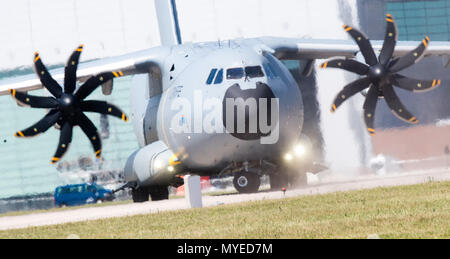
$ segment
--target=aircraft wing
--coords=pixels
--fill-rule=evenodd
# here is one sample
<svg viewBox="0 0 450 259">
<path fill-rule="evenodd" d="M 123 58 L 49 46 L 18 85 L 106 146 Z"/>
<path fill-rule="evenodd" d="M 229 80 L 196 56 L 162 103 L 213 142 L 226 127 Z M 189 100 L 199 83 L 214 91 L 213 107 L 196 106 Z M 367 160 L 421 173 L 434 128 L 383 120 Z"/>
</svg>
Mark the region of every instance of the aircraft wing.
<svg viewBox="0 0 450 259">
<path fill-rule="evenodd" d="M 359 48 L 355 42 L 351 40 L 331 40 L 309 39 L 284 38 L 270 37 L 263 37 L 258 40 L 270 49 L 277 58 L 286 60 L 305 59 L 325 59 L 338 56 L 341 57 L 352 58 L 359 52 Z M 425 56 L 442 56 L 448 60 L 450 53 L 450 42 L 435 42 L 431 41 L 424 55 Z M 398 41 L 393 56 L 395 57 L 402 56 L 414 49 L 422 42 L 419 41 Z M 373 48 L 377 53 L 381 50 L 383 42 L 381 41 L 371 41 Z"/>
<path fill-rule="evenodd" d="M 157 47 L 146 50 L 131 53 L 120 56 L 107 58 L 80 63 L 77 72 L 77 77 L 78 81 L 85 81 L 91 76 L 104 72 L 111 71 L 122 71 L 124 75 L 130 75 L 144 73 L 148 73 L 151 68 L 155 66 L 163 67 L 164 63 L 164 59 L 168 54 L 170 50 L 166 47 Z M 0 80 L 0 95 L 4 95 L 9 94 L 9 89 L 14 89 L 25 92 L 42 88 L 42 85 L 38 77 L 34 74 L 26 75 Z M 58 82 L 62 82 L 64 78 L 64 67 L 58 69 L 54 69 L 49 71 L 53 78 Z"/>
</svg>

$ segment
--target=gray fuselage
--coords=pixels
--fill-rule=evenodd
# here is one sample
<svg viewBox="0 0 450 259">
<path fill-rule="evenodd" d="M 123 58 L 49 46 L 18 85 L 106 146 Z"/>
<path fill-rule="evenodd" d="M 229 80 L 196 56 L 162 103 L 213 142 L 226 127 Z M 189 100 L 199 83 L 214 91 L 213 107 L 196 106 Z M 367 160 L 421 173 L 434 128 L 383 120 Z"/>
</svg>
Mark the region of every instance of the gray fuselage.
<svg viewBox="0 0 450 259">
<path fill-rule="evenodd" d="M 243 46 L 214 44 L 206 45 L 175 45 L 166 61 L 168 72 L 162 73 L 163 91 L 160 97 L 157 112 L 145 116 L 157 116 L 156 128 L 158 139 L 165 143 L 181 162 L 186 170 L 192 172 L 208 172 L 212 174 L 217 173 L 232 162 L 240 162 L 265 160 L 276 161 L 280 160 L 284 152 L 292 148 L 300 137 L 303 120 L 303 107 L 301 94 L 298 85 L 286 67 L 271 54 L 250 46 Z M 251 96 L 257 101 L 268 96 L 265 92 L 271 92 L 272 97 L 276 98 L 279 108 L 272 110 L 278 124 L 279 132 L 275 132 L 275 123 L 271 124 L 271 134 L 248 134 L 249 128 L 241 135 L 232 135 L 225 126 L 226 110 L 223 106 L 227 94 L 233 86 L 232 97 L 236 99 L 241 97 L 244 102 Z M 243 76 L 228 75 L 227 69 L 253 67 L 261 67 L 262 73 L 255 76 L 249 76 L 244 72 Z M 247 107 L 246 121 L 258 117 L 259 108 L 255 110 Z M 211 73 L 215 68 L 216 72 L 211 78 Z M 265 89 L 260 91 L 256 88 L 260 86 Z M 212 131 L 207 125 L 213 125 Z M 260 141 L 265 137 L 269 141 Z M 144 131 L 149 130 L 144 126 Z M 144 134 L 149 135 L 149 131 Z"/>
</svg>

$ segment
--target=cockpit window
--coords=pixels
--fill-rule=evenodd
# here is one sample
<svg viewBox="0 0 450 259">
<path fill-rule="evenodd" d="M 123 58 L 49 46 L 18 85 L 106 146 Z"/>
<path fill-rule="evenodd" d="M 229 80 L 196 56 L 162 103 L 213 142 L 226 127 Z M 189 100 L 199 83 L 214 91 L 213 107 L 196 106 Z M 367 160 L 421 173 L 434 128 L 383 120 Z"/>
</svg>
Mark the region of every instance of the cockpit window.
<svg viewBox="0 0 450 259">
<path fill-rule="evenodd" d="M 247 66 L 249 67 L 245 67 L 245 71 L 246 77 L 253 78 L 260 77 L 264 77 L 264 74 L 262 70 L 261 66 Z"/>
<path fill-rule="evenodd" d="M 227 79 L 240 79 L 244 77 L 244 69 L 242 68 L 231 68 L 227 70 Z"/>
<path fill-rule="evenodd" d="M 215 68 L 213 69 L 212 69 L 210 73 L 206 82 L 207 85 L 210 85 L 213 81 L 214 78 L 217 71 L 217 69 Z"/>
<path fill-rule="evenodd" d="M 214 82 L 214 84 L 221 84 L 223 81 L 223 69 L 220 69 L 219 72 L 218 72 Z"/>
</svg>

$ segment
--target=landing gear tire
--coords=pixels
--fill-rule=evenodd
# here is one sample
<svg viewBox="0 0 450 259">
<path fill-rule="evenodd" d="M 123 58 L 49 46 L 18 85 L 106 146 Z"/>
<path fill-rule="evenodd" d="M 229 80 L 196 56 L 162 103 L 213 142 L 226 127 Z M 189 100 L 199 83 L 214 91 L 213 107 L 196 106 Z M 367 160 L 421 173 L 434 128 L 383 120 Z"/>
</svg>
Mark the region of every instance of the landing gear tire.
<svg viewBox="0 0 450 259">
<path fill-rule="evenodd" d="M 238 173 L 234 176 L 233 183 L 236 190 L 240 193 L 253 193 L 257 192 L 261 184 L 259 175 L 257 174 L 243 172 L 245 173 Z"/>
<path fill-rule="evenodd" d="M 149 187 L 149 191 L 152 201 L 156 201 L 169 199 L 169 193 L 168 186 L 151 186 L 153 187 Z"/>
<path fill-rule="evenodd" d="M 149 194 L 148 189 L 140 187 L 142 188 L 133 189 L 132 192 L 132 196 L 133 202 L 138 203 L 146 202 L 149 201 Z"/>
</svg>

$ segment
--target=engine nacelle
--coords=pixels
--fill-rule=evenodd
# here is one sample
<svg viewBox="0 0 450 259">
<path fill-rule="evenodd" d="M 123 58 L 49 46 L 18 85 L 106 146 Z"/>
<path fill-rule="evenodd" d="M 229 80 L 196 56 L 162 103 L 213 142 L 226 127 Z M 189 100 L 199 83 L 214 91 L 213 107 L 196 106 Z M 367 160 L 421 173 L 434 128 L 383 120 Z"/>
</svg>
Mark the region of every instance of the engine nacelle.
<svg viewBox="0 0 450 259">
<path fill-rule="evenodd" d="M 162 185 L 169 185 L 177 172 L 177 165 L 180 164 L 175 155 L 162 141 L 157 141 L 134 152 L 127 160 L 124 171 L 125 180 L 128 182 L 137 182 L 139 186 Z"/>
</svg>

